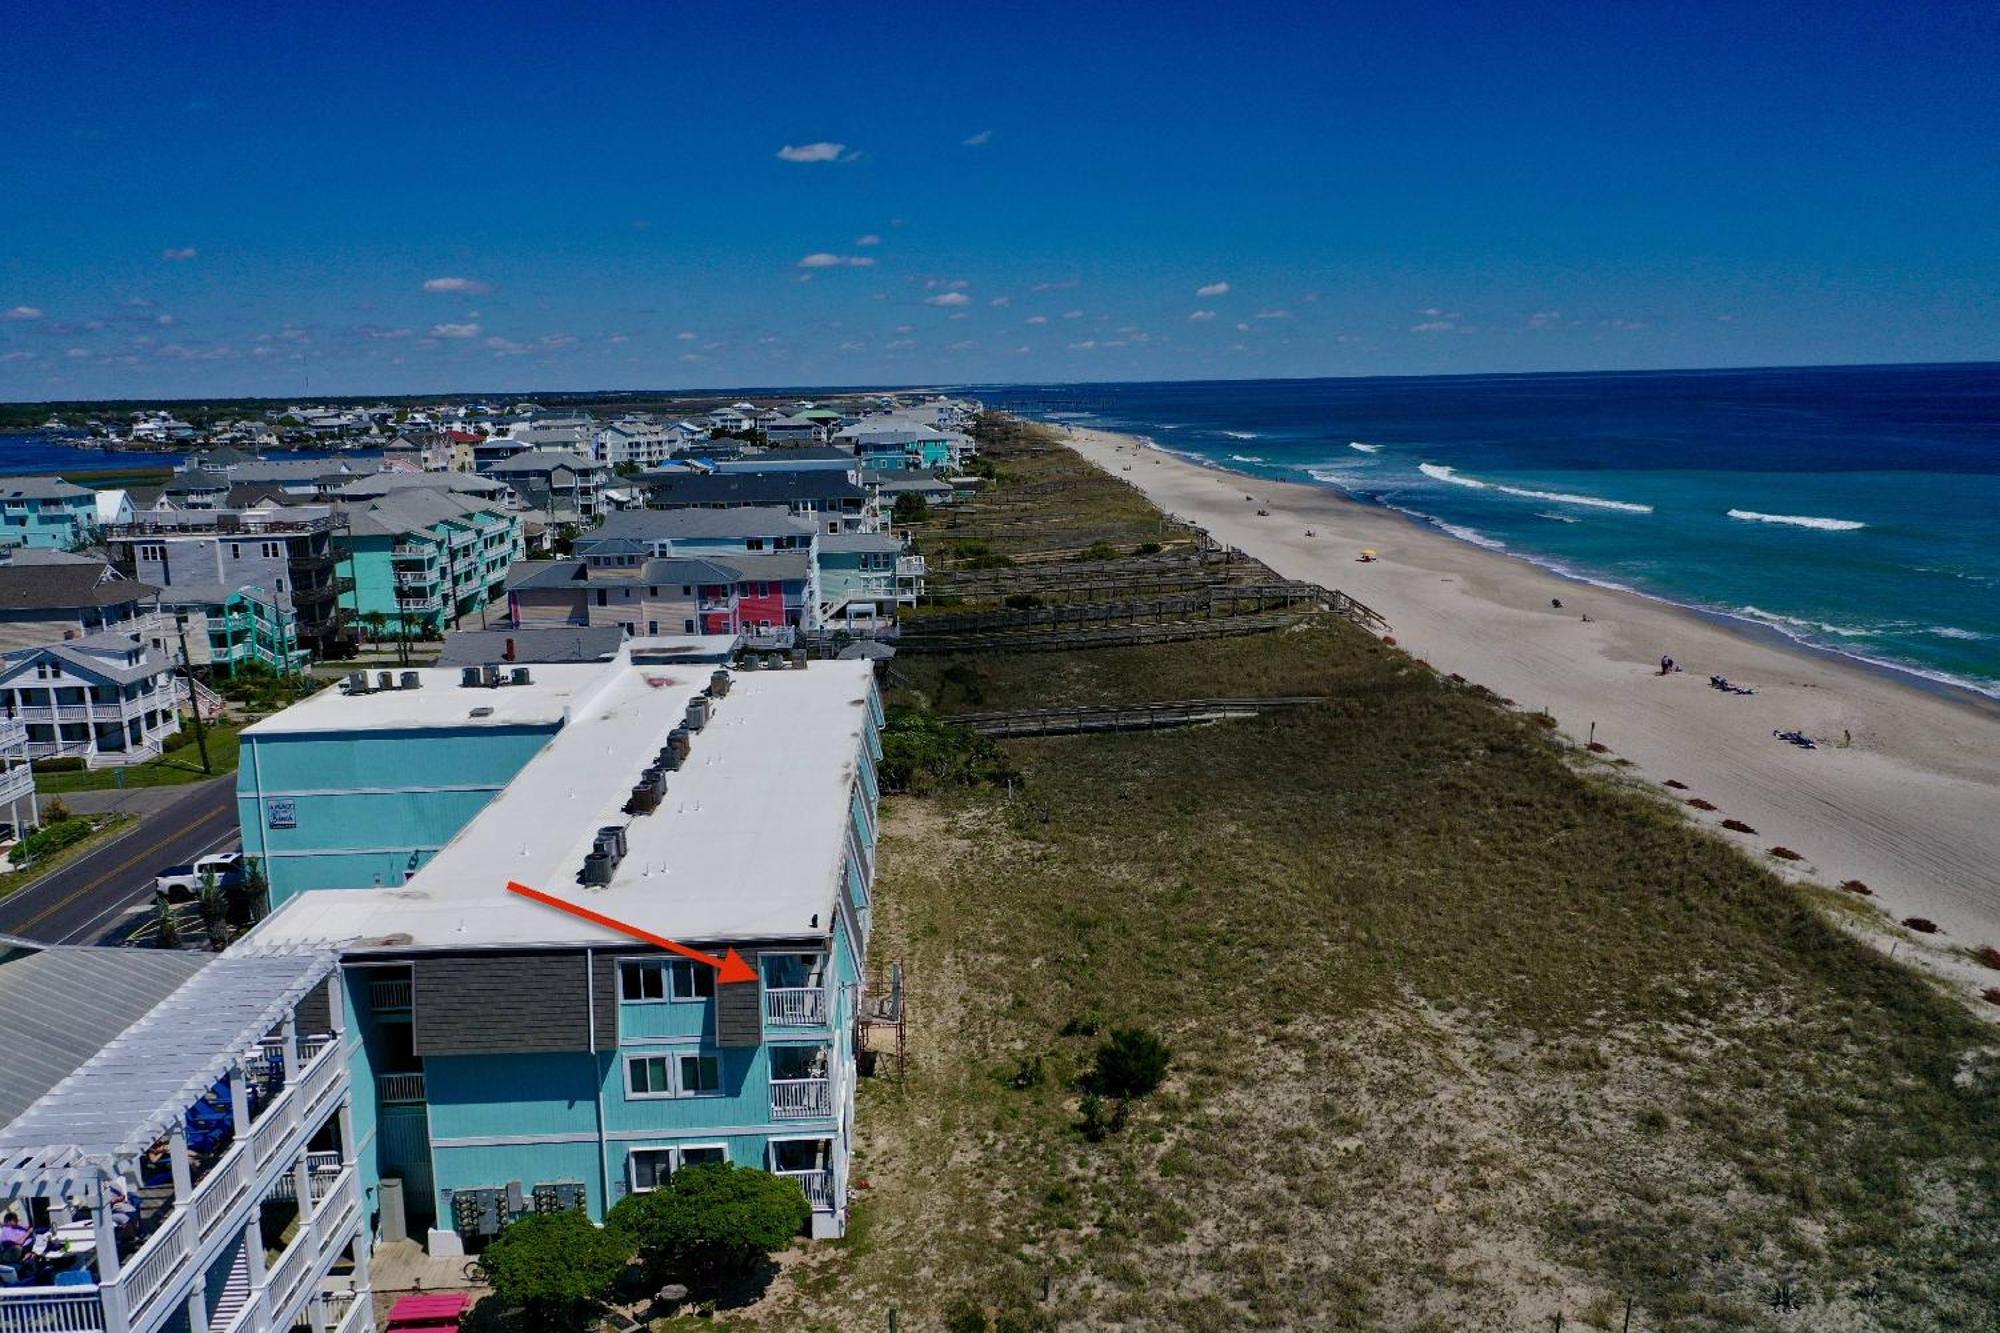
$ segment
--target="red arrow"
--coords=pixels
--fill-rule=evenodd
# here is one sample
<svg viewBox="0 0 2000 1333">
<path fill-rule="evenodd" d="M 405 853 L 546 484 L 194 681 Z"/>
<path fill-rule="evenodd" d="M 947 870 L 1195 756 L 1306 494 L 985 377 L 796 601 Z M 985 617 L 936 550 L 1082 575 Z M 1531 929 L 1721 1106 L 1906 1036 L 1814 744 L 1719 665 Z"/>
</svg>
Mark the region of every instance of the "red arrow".
<svg viewBox="0 0 2000 1333">
<path fill-rule="evenodd" d="M 732 946 L 720 959 L 584 907 L 510 880 L 507 890 L 692 960 L 718 969 L 718 982 L 725 983 L 756 982 L 758 974 Z"/>
</svg>

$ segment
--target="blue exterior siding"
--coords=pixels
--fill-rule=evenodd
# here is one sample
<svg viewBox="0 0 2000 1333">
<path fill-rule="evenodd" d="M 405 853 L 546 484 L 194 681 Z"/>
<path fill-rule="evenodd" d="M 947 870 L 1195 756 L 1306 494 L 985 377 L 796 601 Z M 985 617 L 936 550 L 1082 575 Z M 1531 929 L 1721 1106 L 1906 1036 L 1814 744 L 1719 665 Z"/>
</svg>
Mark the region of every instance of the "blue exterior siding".
<svg viewBox="0 0 2000 1333">
<path fill-rule="evenodd" d="M 282 733 L 244 736 L 238 778 L 238 811 L 246 852 L 264 861 L 273 907 L 308 889 L 396 886 L 462 829 L 555 734 L 554 724 L 353 734 Z M 273 815 L 285 810 L 288 802 L 292 827 L 272 827 Z"/>
</svg>

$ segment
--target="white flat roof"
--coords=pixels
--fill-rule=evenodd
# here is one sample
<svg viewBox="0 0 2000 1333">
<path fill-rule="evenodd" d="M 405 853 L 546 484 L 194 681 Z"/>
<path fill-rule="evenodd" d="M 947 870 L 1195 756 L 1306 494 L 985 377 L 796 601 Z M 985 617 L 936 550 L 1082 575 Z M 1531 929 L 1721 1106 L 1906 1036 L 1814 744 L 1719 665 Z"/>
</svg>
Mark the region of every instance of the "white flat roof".
<svg viewBox="0 0 2000 1333">
<path fill-rule="evenodd" d="M 394 889 L 313 891 L 296 897 L 257 928 L 259 944 L 334 944 L 357 952 L 605 944 L 623 935 L 506 891 L 513 880 L 668 938 L 697 944 L 824 936 L 829 928 L 844 867 L 850 796 L 870 708 L 871 665 L 864 661 L 815 661 L 805 670 L 738 672 L 681 769 L 670 773 L 660 809 L 637 817 L 622 813 L 631 789 L 710 678 L 711 665 L 632 665 L 623 657 L 612 664 L 573 667 L 608 679 L 501 793 L 405 885 Z M 629 850 L 609 886 L 584 888 L 579 873 L 600 826 L 625 825 Z"/>
<path fill-rule="evenodd" d="M 345 693 L 345 684 L 333 685 L 245 729 L 245 737 L 262 738 L 286 734 L 421 729 L 454 726 L 498 726 L 560 723 L 579 700 L 605 683 L 601 664 L 527 664 L 531 684 L 472 689 L 463 687 L 459 668 L 418 668 L 419 689 L 374 690 L 357 696 Z M 372 686 L 382 672 L 373 668 L 367 672 Z M 389 672 L 399 685 L 405 671 L 399 669 Z M 476 709 L 491 710 L 485 716 L 472 716 Z"/>
</svg>

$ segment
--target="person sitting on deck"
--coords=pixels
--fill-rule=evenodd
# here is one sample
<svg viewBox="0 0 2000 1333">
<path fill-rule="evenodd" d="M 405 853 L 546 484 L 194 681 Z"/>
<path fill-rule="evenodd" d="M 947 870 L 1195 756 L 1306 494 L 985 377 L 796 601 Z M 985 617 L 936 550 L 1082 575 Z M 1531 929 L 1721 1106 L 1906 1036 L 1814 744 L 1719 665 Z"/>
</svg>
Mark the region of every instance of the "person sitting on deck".
<svg viewBox="0 0 2000 1333">
<path fill-rule="evenodd" d="M 9 1210 L 0 1221 L 0 1246 L 25 1247 L 31 1239 L 33 1234 L 30 1228 L 21 1222 L 17 1214 Z"/>
</svg>

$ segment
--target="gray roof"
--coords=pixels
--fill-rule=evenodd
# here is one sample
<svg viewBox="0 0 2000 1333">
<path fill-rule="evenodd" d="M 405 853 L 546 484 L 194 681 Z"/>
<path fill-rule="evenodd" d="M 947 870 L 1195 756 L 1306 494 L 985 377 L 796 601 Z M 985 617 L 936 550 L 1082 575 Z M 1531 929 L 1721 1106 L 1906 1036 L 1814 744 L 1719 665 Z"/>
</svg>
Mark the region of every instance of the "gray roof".
<svg viewBox="0 0 2000 1333">
<path fill-rule="evenodd" d="M 524 663 L 586 663 L 606 660 L 615 655 L 624 637 L 620 627 L 541 626 L 503 630 L 448 632 L 436 665 L 447 668 L 505 662 Z"/>
<path fill-rule="evenodd" d="M 10 1122 L 210 961 L 206 955 L 175 951 L 64 947 L 51 947 L 0 962 L 0 1025 L 6 1032 L 7 1059 L 0 1061 L 0 1126 Z"/>
<path fill-rule="evenodd" d="M 99 568 L 105 563 L 102 557 L 61 550 L 55 548 L 18 546 L 9 548 L 0 548 L 0 567 L 13 566 L 88 565 Z"/>
<path fill-rule="evenodd" d="M 600 465 L 575 453 L 526 449 L 490 465 L 484 470 L 489 476 L 547 473 L 562 469 L 578 472 L 594 472 L 602 470 Z"/>
<path fill-rule="evenodd" d="M 468 522 L 481 515 L 504 519 L 504 511 L 497 505 L 438 489 L 417 489 L 397 492 L 349 510 L 350 531 L 355 535 L 398 536 L 424 529 L 443 521 Z"/>
<path fill-rule="evenodd" d="M 8 651 L 0 661 L 0 680 L 5 680 L 29 667 L 42 654 L 56 657 L 82 674 L 123 685 L 155 677 L 171 669 L 171 664 L 164 655 L 145 645 L 137 635 L 114 629 L 72 639 Z M 124 658 L 136 652 L 137 664 L 129 663 Z"/>
<path fill-rule="evenodd" d="M 648 473 L 642 478 L 652 504 L 661 508 L 703 504 L 745 506 L 789 504 L 799 500 L 861 500 L 867 496 L 863 489 L 848 479 L 848 473 L 829 470 L 798 470 L 760 473 Z"/>
<path fill-rule="evenodd" d="M 809 577 L 812 569 L 812 561 L 808 551 L 798 550 L 766 553 L 732 553 L 716 557 L 713 563 L 737 570 L 739 578 L 758 580 L 803 580 Z"/>
<path fill-rule="evenodd" d="M 33 1183 L 80 1177 L 92 1168 L 116 1170 L 118 1161 L 144 1151 L 335 968 L 338 959 L 331 953 L 215 957 L 0 1130 L 0 1182 Z"/>
<path fill-rule="evenodd" d="M 778 506 L 745 506 L 732 509 L 632 510 L 613 512 L 585 539 L 593 544 L 622 538 L 643 541 L 812 534 L 817 526 L 809 519 L 794 515 Z"/>
<path fill-rule="evenodd" d="M 72 498 L 95 494 L 91 489 L 72 484 L 57 476 L 13 476 L 0 479 L 0 498 L 23 499 Z"/>
<path fill-rule="evenodd" d="M 99 608 L 129 604 L 148 598 L 158 591 L 153 586 L 118 577 L 101 558 L 77 563 L 0 563 L 0 611 L 62 610 L 85 607 Z"/>
<path fill-rule="evenodd" d="M 240 464 L 233 469 L 231 476 L 235 482 L 317 483 L 328 477 L 347 479 L 377 473 L 382 465 L 375 459 L 353 458 L 340 460 L 314 459 L 273 461 L 257 460 Z"/>
<path fill-rule="evenodd" d="M 821 553 L 900 553 L 902 549 L 901 539 L 887 533 L 839 533 L 822 535 L 819 540 Z"/>
</svg>

